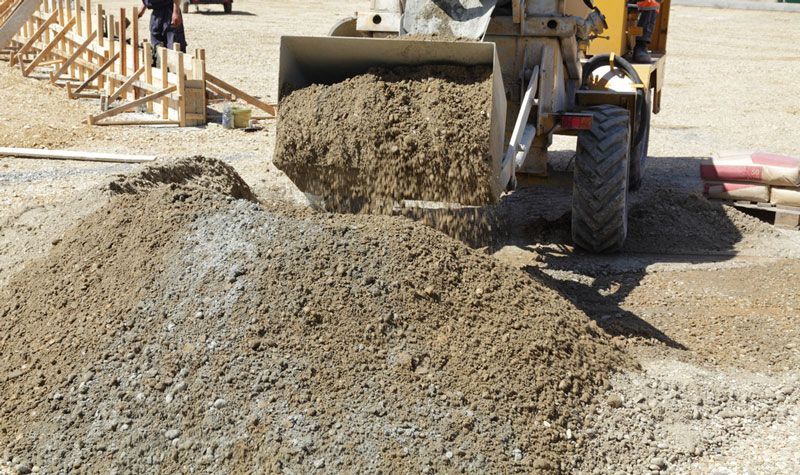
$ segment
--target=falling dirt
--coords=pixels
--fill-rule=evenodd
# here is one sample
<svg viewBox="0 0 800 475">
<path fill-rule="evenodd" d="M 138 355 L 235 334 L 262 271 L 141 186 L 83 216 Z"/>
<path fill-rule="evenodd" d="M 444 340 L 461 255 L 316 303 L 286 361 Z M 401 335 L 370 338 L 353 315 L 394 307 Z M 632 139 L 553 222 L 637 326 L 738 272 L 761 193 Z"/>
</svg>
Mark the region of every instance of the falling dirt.
<svg viewBox="0 0 800 475">
<path fill-rule="evenodd" d="M 307 471 L 323 467 L 332 471 L 569 470 L 573 465 L 583 414 L 613 369 L 631 367 L 630 360 L 582 313 L 539 282 L 433 230 L 403 218 L 319 214 L 247 200 L 249 189 L 228 166 L 198 157 L 117 180 L 110 188 L 125 191 L 66 233 L 46 258 L 32 263 L 0 291 L 0 450 L 7 461 L 18 456 L 48 471 L 221 472 Z"/>
<path fill-rule="evenodd" d="M 281 103 L 274 163 L 304 191 L 336 200 L 357 197 L 372 203 L 399 201 L 405 199 L 466 204 L 484 204 L 496 201 L 500 193 L 490 149 L 490 118 L 492 100 L 491 69 L 483 66 L 425 66 L 419 67 L 376 68 L 367 73 L 330 86 L 316 85 L 290 93 Z"/>
</svg>

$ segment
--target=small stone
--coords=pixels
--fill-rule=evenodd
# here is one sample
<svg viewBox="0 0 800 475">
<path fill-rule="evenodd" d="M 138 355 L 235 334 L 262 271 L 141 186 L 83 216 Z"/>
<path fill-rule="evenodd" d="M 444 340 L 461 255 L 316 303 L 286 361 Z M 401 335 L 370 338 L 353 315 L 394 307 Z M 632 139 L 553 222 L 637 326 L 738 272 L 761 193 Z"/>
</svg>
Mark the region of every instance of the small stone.
<svg viewBox="0 0 800 475">
<path fill-rule="evenodd" d="M 314 469 L 320 469 L 325 467 L 325 460 L 323 459 L 318 459 L 313 462 Z"/>
<path fill-rule="evenodd" d="M 540 458 L 533 462 L 533 468 L 537 470 L 552 470 L 552 466 L 549 461 L 545 459 Z"/>
<path fill-rule="evenodd" d="M 667 465 L 664 459 L 660 458 L 653 458 L 651 461 L 650 465 L 651 469 L 653 469 L 662 470 L 666 469 Z"/>
<path fill-rule="evenodd" d="M 187 388 L 187 384 L 185 382 L 181 381 L 174 386 L 173 393 L 177 394 L 178 393 L 183 391 Z"/>
<path fill-rule="evenodd" d="M 15 466 L 14 469 L 16 472 L 22 475 L 26 475 L 31 473 L 31 469 L 28 465 L 24 463 L 20 463 Z"/>
<path fill-rule="evenodd" d="M 223 399 L 218 399 L 214 401 L 213 406 L 216 409 L 220 409 L 224 408 L 227 404 L 227 401 Z"/>
<path fill-rule="evenodd" d="M 609 407 L 615 408 L 619 408 L 623 407 L 624 403 L 624 401 L 621 395 L 617 394 L 611 394 L 607 399 L 607 403 Z"/>
<path fill-rule="evenodd" d="M 520 461 L 523 459 L 523 455 L 522 451 L 518 448 L 516 448 L 512 451 L 512 455 L 515 461 Z"/>
<path fill-rule="evenodd" d="M 180 435 L 181 434 L 180 430 L 176 429 L 170 429 L 165 432 L 164 435 L 166 439 L 171 440 L 177 439 Z"/>
</svg>

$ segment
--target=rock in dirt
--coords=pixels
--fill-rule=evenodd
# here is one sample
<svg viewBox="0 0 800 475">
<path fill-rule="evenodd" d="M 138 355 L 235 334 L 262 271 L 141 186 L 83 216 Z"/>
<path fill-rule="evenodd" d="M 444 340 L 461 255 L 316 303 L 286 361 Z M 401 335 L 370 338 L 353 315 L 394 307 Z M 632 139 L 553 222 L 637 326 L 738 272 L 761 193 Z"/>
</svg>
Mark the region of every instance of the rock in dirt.
<svg viewBox="0 0 800 475">
<path fill-rule="evenodd" d="M 407 199 L 477 205 L 495 202 L 500 194 L 496 168 L 490 152 L 490 118 L 492 100 L 491 69 L 484 66 L 439 66 L 375 68 L 364 74 L 333 85 L 316 85 L 292 92 L 280 103 L 274 164 L 291 178 L 301 190 L 336 200 L 366 199 L 372 203 Z"/>
<path fill-rule="evenodd" d="M 31 461 L 47 472 L 67 472 L 78 467 L 89 472 L 307 472 L 321 466 L 330 471 L 494 471 L 567 470 L 572 466 L 575 443 L 564 438 L 567 429 L 580 432 L 589 401 L 601 390 L 610 372 L 632 364 L 585 315 L 543 284 L 427 227 L 396 217 L 330 215 L 246 200 L 249 188 L 227 167 L 211 160 L 194 159 L 176 162 L 178 170 L 201 166 L 207 172 L 171 183 L 168 167 L 128 177 L 116 184 L 137 183 L 132 192 L 123 192 L 68 231 L 46 258 L 32 263 L 0 291 L 0 375 L 0 454 Z M 230 283 L 228 271 L 237 266 L 245 272 Z M 224 410 L 208 410 L 211 401 L 227 401 Z M 171 387 L 176 395 L 170 405 L 163 402 Z M 248 345 L 252 339 L 262 342 L 257 352 Z M 571 382 L 559 391 L 560 380 Z"/>
</svg>

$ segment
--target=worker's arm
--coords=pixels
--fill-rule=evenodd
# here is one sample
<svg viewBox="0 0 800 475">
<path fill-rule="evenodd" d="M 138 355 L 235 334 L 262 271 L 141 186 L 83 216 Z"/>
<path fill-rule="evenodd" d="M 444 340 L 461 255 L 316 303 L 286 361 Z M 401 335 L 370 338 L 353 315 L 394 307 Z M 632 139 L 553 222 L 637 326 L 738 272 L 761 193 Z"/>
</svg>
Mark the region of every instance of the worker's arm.
<svg viewBox="0 0 800 475">
<path fill-rule="evenodd" d="M 172 25 L 174 27 L 180 26 L 182 23 L 181 1 L 182 0 L 174 0 L 173 4 Z"/>
</svg>

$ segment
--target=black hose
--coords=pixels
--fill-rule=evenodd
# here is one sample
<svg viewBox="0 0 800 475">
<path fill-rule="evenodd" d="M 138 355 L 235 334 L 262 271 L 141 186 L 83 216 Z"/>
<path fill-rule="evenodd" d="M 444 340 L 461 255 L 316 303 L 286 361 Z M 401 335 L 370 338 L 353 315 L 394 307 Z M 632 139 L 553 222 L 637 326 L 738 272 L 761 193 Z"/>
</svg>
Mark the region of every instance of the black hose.
<svg viewBox="0 0 800 475">
<path fill-rule="evenodd" d="M 650 102 L 648 99 L 647 91 L 640 88 L 637 92 L 637 106 L 639 107 L 642 118 L 641 125 L 638 130 L 633 145 L 638 146 L 644 139 L 651 120 L 651 115 Z M 602 66 L 609 65 L 611 58 L 609 54 L 595 55 L 584 64 L 581 84 L 585 89 L 589 76 L 597 69 Z M 614 65 L 622 70 L 637 84 L 644 84 L 632 64 L 622 57 L 614 55 Z"/>
</svg>

